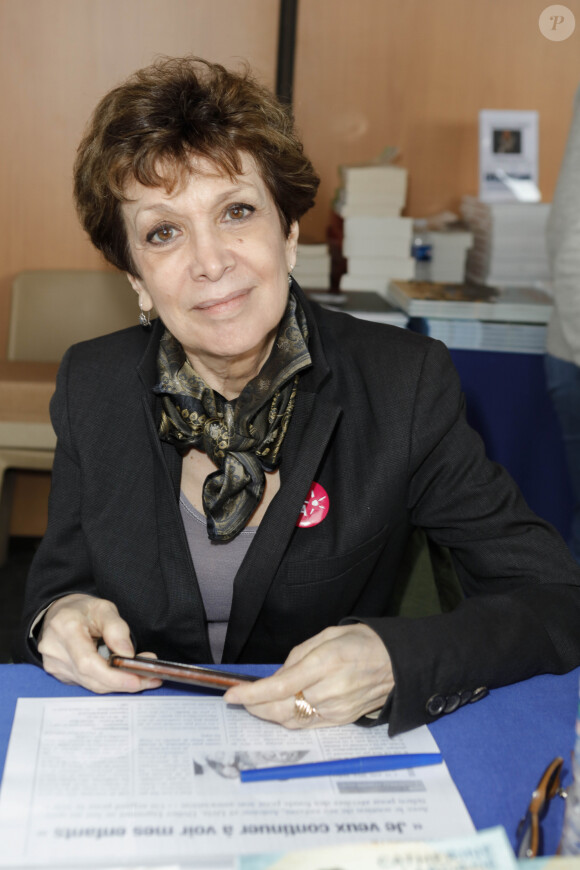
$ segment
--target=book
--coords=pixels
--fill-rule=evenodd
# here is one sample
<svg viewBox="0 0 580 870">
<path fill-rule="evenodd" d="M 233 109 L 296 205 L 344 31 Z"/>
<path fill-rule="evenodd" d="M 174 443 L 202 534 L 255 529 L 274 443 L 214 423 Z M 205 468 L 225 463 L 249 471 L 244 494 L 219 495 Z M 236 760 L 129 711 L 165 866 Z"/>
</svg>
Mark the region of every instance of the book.
<svg viewBox="0 0 580 870">
<path fill-rule="evenodd" d="M 434 318 L 410 318 L 408 326 L 412 330 L 442 341 L 450 349 L 460 349 L 498 351 L 514 353 L 539 354 L 543 355 L 545 351 L 547 328 L 545 324 L 531 324 L 511 322 L 492 322 L 476 320 Z"/>
<path fill-rule="evenodd" d="M 327 244 L 298 244 L 296 265 L 292 275 L 303 288 L 322 289 L 329 289 L 331 282 L 331 256 Z"/>
<path fill-rule="evenodd" d="M 413 282 L 393 280 L 389 283 L 387 298 L 392 304 L 399 307 L 411 317 L 433 317 L 455 319 L 477 319 L 487 321 L 495 321 L 529 323 L 548 323 L 553 306 L 551 297 L 544 291 L 530 287 L 493 287 L 477 284 L 453 284 L 426 282 Z"/>
<path fill-rule="evenodd" d="M 292 850 L 259 855 L 241 855 L 237 870 L 328 870 L 333 867 L 347 870 L 450 870 L 517 870 L 518 864 L 504 828 L 498 826 L 480 831 L 471 835 L 427 842 L 418 842 L 411 839 L 382 841 L 375 837 L 370 842 L 354 843 L 344 842 L 322 847 L 300 850 Z M 543 867 L 543 861 L 549 862 L 550 870 L 559 868 L 558 859 L 541 859 L 539 866 Z M 525 866 L 531 868 L 530 859 L 526 859 Z M 562 869 L 574 866 L 567 863 L 562 865 Z M 532 864 L 536 865 L 536 859 L 532 859 Z"/>
<path fill-rule="evenodd" d="M 342 216 L 341 233 L 341 255 L 346 261 L 346 273 L 340 275 L 339 285 L 341 290 L 364 291 L 376 291 L 385 298 L 389 281 L 393 278 L 414 278 L 414 262 L 411 256 L 413 220 L 399 216 L 405 204 L 407 188 L 407 170 L 401 167 L 394 166 L 387 161 L 388 155 L 384 154 L 377 162 L 354 166 L 341 166 L 340 171 L 342 185 L 334 205 L 335 214 Z"/>
<path fill-rule="evenodd" d="M 360 276 L 368 275 L 370 276 L 387 275 L 393 278 L 402 278 L 413 277 L 413 272 L 409 275 L 403 274 L 398 274 L 396 270 L 402 268 L 406 272 L 410 267 L 414 267 L 415 261 L 413 257 L 407 256 L 396 257 L 382 256 L 369 256 L 361 257 L 353 256 L 348 259 L 348 270 L 349 274 Z"/>
<path fill-rule="evenodd" d="M 328 245 L 325 243 L 298 243 L 297 248 L 297 258 L 301 260 L 303 259 L 312 260 L 325 260 L 328 256 Z"/>
<path fill-rule="evenodd" d="M 342 250 L 343 256 L 347 258 L 354 257 L 378 256 L 389 257 L 407 257 L 410 255 L 411 239 L 406 240 L 370 237 L 364 238 L 344 238 Z"/>
<path fill-rule="evenodd" d="M 407 170 L 401 167 L 388 164 L 343 165 L 339 169 L 342 185 L 348 195 L 354 198 L 358 196 L 378 198 L 379 194 L 385 197 L 397 198 L 405 200 L 407 188 Z"/>
<path fill-rule="evenodd" d="M 473 233 L 469 231 L 454 230 L 446 231 L 431 231 L 428 236 L 431 247 L 430 280 L 439 283 L 461 283 L 465 280 L 466 255 L 473 243 Z"/>
<path fill-rule="evenodd" d="M 462 216 L 473 233 L 474 241 L 467 257 L 466 276 L 468 280 L 491 285 L 500 284 L 524 286 L 549 281 L 550 273 L 546 241 L 546 226 L 550 208 L 548 203 L 482 202 L 475 197 L 463 196 L 461 206 Z"/>
<path fill-rule="evenodd" d="M 367 291 L 356 292 L 348 292 L 321 294 L 308 294 L 311 299 L 318 302 L 330 310 L 341 311 L 358 318 L 406 328 L 408 320 L 406 315 L 375 292 Z"/>
<path fill-rule="evenodd" d="M 366 199 L 358 199 L 355 201 L 341 202 L 340 198 L 335 202 L 334 211 L 342 218 L 359 216 L 390 217 L 400 216 L 402 206 L 398 200 L 381 200 L 377 201 Z"/>
<path fill-rule="evenodd" d="M 384 239 L 398 239 L 404 242 L 412 238 L 413 228 L 413 218 L 386 216 L 375 216 L 361 215 L 353 217 L 347 217 L 344 221 L 344 235 L 346 239 L 368 238 L 368 237 Z"/>
<path fill-rule="evenodd" d="M 359 165 L 343 166 L 339 169 L 341 183 L 333 204 L 334 211 L 342 217 L 367 216 L 399 216 L 404 207 L 407 193 L 407 169 L 382 162 Z"/>
<path fill-rule="evenodd" d="M 373 290 L 379 293 L 386 299 L 388 287 L 390 281 L 395 278 L 400 279 L 412 279 L 415 274 L 415 262 L 413 258 L 394 257 L 384 259 L 384 265 L 381 271 L 374 273 L 365 271 L 361 272 L 351 272 L 350 259 L 347 273 L 343 274 L 340 279 L 340 289 L 355 291 Z"/>
</svg>

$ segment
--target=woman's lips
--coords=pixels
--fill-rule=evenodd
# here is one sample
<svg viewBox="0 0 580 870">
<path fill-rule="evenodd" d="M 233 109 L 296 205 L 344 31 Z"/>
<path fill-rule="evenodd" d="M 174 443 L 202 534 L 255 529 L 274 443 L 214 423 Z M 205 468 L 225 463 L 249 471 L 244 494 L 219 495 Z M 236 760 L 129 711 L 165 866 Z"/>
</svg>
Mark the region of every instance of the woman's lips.
<svg viewBox="0 0 580 870">
<path fill-rule="evenodd" d="M 225 310 L 231 307 L 236 303 L 248 295 L 249 291 L 250 290 L 245 289 L 241 290 L 235 291 L 223 297 L 208 299 L 195 305 L 194 310 L 215 311 Z"/>
</svg>

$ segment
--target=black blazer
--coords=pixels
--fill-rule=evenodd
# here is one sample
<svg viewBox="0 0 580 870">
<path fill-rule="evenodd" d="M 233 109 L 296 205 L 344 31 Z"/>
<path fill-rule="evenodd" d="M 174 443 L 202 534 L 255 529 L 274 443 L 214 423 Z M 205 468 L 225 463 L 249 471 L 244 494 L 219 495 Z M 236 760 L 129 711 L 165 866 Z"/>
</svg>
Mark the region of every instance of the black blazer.
<svg viewBox="0 0 580 870">
<path fill-rule="evenodd" d="M 283 448 L 280 490 L 271 503 L 237 574 L 223 662 L 282 662 L 292 647 L 326 627 L 352 618 L 367 622 L 379 632 L 392 656 L 396 685 L 380 719 L 389 719 L 391 733 L 414 727 L 483 694 L 482 688 L 502 685 L 544 672 L 563 672 L 580 664 L 580 572 L 557 533 L 529 510 L 505 470 L 486 459 L 480 437 L 466 424 L 459 381 L 444 345 L 399 328 L 384 326 L 321 309 L 301 298 L 309 323 L 312 366 L 301 378 L 295 409 Z M 51 493 L 49 526 L 33 564 L 27 586 L 20 658 L 39 661 L 26 639 L 34 616 L 56 597 L 75 591 L 112 599 L 132 629 L 138 649 L 155 650 L 160 657 L 202 663 L 212 662 L 202 602 L 179 511 L 181 460 L 176 450 L 158 438 L 159 402 L 150 389 L 156 380 L 156 354 L 163 326 L 158 320 L 149 331 L 136 327 L 72 347 L 63 359 L 50 411 L 58 438 Z M 453 612 L 419 619 L 385 616 L 400 574 L 402 554 L 414 526 L 423 527 L 435 541 L 450 548 L 466 598 Z M 295 523 L 313 480 L 327 490 L 331 507 L 322 524 L 299 529 Z"/>
</svg>

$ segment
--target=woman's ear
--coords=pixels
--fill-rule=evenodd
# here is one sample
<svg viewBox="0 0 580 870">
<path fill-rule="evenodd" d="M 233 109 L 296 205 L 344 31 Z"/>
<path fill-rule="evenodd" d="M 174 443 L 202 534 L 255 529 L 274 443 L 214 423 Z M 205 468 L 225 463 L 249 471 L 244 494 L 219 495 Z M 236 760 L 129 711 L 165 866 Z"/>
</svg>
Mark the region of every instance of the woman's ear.
<svg viewBox="0 0 580 870">
<path fill-rule="evenodd" d="M 148 292 L 140 279 L 127 272 L 126 275 L 129 282 L 133 290 L 138 294 L 140 310 L 147 312 L 153 310 L 153 302 Z"/>
<path fill-rule="evenodd" d="M 294 221 L 291 226 L 286 242 L 286 250 L 287 269 L 290 274 L 296 263 L 297 255 L 297 246 L 299 235 L 299 225 L 297 221 Z"/>
</svg>

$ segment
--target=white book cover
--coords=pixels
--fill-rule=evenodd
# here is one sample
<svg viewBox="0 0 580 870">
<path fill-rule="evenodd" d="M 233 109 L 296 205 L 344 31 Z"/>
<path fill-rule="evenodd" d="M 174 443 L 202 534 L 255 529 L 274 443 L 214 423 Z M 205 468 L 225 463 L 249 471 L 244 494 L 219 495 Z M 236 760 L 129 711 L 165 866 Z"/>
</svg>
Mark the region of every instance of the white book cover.
<svg viewBox="0 0 580 870">
<path fill-rule="evenodd" d="M 300 258 L 322 258 L 329 257 L 328 245 L 324 243 L 299 243 L 297 246 L 297 256 Z"/>
<path fill-rule="evenodd" d="M 411 239 L 413 232 L 413 219 L 403 217 L 394 217 L 356 216 L 345 218 L 344 223 L 344 236 L 350 238 L 371 236 L 406 239 Z"/>
<path fill-rule="evenodd" d="M 375 201 L 371 201 L 364 199 L 341 203 L 336 203 L 334 209 L 337 214 L 342 218 L 362 216 L 383 217 L 396 217 L 400 215 L 405 203 L 399 200 L 389 201 L 385 200 Z"/>
<path fill-rule="evenodd" d="M 365 165 L 363 166 L 340 166 L 340 174 L 343 185 L 347 190 L 372 191 L 379 189 L 389 192 L 405 193 L 407 185 L 407 169 L 390 165 Z"/>
<path fill-rule="evenodd" d="M 302 273 L 297 276 L 293 273 L 302 289 L 319 289 L 328 290 L 330 287 L 330 275 L 326 275 Z"/>
<path fill-rule="evenodd" d="M 423 327 L 430 336 L 442 341 L 451 349 L 471 349 L 522 353 L 543 354 L 545 350 L 547 327 L 543 325 L 512 323 L 493 323 L 476 320 L 464 320 L 437 318 L 428 318 L 423 321 Z"/>
<path fill-rule="evenodd" d="M 461 231 L 441 232 L 433 231 L 428 234 L 429 241 L 434 249 L 445 251 L 451 251 L 458 250 L 463 251 L 471 247 L 474 239 L 473 233 L 469 231 Z"/>
<path fill-rule="evenodd" d="M 297 260 L 293 274 L 297 279 L 298 274 L 308 273 L 309 274 L 326 274 L 330 272 L 331 266 L 330 257 L 320 260 L 312 258 L 300 258 Z"/>
<path fill-rule="evenodd" d="M 387 292 L 389 281 L 396 279 L 404 280 L 413 278 L 415 273 L 415 263 L 411 258 L 409 263 L 402 262 L 404 265 L 393 266 L 392 270 L 387 273 L 375 275 L 347 273 L 341 276 L 340 285 L 340 290 L 373 290 L 381 294 L 387 300 Z"/>
<path fill-rule="evenodd" d="M 385 257 L 379 256 L 357 257 L 348 257 L 347 266 L 348 273 L 359 275 L 385 275 L 395 276 L 398 270 L 403 269 L 405 273 L 414 269 L 415 261 L 413 257 Z"/>
<path fill-rule="evenodd" d="M 411 240 L 384 239 L 373 237 L 365 237 L 367 238 L 344 239 L 342 249 L 343 256 L 347 258 L 368 256 L 391 257 L 405 258 L 409 256 L 411 245 Z"/>
<path fill-rule="evenodd" d="M 465 269 L 463 264 L 458 264 L 454 266 L 439 267 L 431 265 L 429 274 L 430 280 L 439 283 L 462 283 L 465 277 Z"/>
</svg>

